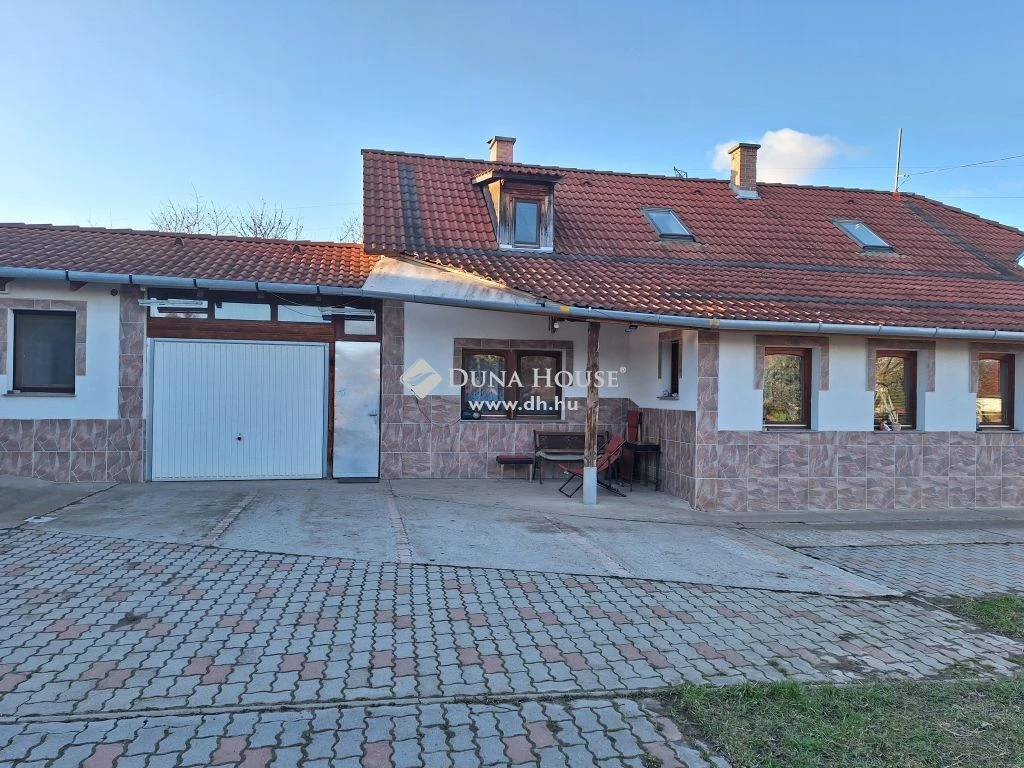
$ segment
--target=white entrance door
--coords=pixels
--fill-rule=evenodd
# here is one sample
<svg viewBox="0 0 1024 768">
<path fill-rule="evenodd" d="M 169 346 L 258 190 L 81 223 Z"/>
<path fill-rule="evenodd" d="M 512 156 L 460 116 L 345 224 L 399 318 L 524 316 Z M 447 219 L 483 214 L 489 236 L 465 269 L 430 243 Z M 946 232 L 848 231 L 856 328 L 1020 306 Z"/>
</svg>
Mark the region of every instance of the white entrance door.
<svg viewBox="0 0 1024 768">
<path fill-rule="evenodd" d="M 151 348 L 151 478 L 159 480 L 318 478 L 326 475 L 326 425 L 328 350 L 325 344 L 180 340 L 153 340 Z"/>
<path fill-rule="evenodd" d="M 379 477 L 380 409 L 381 405 L 380 381 L 380 342 L 336 341 L 335 346 L 334 427 L 333 477 L 341 479 L 358 480 L 373 480 Z"/>
</svg>

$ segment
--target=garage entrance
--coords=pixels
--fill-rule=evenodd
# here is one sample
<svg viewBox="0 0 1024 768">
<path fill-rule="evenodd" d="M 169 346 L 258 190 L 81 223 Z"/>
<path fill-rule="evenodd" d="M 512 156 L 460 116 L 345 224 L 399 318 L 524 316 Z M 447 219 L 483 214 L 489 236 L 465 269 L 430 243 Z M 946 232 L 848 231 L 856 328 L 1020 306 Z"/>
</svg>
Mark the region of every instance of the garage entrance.
<svg viewBox="0 0 1024 768">
<path fill-rule="evenodd" d="M 152 480 L 211 480 L 317 478 L 327 476 L 328 345 L 321 343 L 153 339 L 150 346 L 151 472 Z"/>
</svg>

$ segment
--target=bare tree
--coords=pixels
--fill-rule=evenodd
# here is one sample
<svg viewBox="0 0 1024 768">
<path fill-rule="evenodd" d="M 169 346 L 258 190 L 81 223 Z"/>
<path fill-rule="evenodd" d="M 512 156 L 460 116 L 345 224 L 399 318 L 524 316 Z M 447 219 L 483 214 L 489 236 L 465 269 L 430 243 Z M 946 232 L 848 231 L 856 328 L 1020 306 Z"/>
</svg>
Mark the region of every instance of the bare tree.
<svg viewBox="0 0 1024 768">
<path fill-rule="evenodd" d="M 301 217 L 291 215 L 283 206 L 269 204 L 262 198 L 259 204 L 235 210 L 219 207 L 211 201 L 202 198 L 193 187 L 193 197 L 187 201 L 180 203 L 168 200 L 163 207 L 151 213 L 151 226 L 159 231 L 193 234 L 233 235 L 251 238 L 274 239 L 298 239 L 302 235 L 304 224 Z M 362 242 L 362 216 L 355 211 L 341 226 L 338 233 L 338 240 L 345 242 Z"/>
<path fill-rule="evenodd" d="M 340 227 L 337 239 L 342 242 L 359 243 L 363 242 L 363 221 L 360 213 L 354 212 L 349 217 Z"/>
<path fill-rule="evenodd" d="M 170 200 L 159 210 L 151 213 L 151 225 L 155 230 L 192 234 L 227 234 L 234 229 L 234 216 L 227 210 L 204 198 L 203 199 L 193 187 L 193 198 L 187 202 L 179 203 Z"/>
<path fill-rule="evenodd" d="M 303 225 L 301 218 L 289 216 L 284 208 L 278 205 L 270 206 L 262 199 L 259 206 L 251 205 L 244 212 L 240 210 L 235 222 L 235 228 L 238 235 L 245 237 L 250 237 L 272 239 L 297 239 L 301 236 Z"/>
</svg>

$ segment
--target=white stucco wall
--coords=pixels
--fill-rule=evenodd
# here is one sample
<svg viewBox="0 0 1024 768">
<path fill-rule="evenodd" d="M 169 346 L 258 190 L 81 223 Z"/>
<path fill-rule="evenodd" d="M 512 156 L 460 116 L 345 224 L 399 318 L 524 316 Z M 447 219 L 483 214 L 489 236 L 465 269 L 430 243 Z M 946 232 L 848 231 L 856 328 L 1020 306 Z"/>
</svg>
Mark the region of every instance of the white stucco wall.
<svg viewBox="0 0 1024 768">
<path fill-rule="evenodd" d="M 730 430 L 749 431 L 762 429 L 762 391 L 755 388 L 755 340 L 753 334 L 721 333 L 719 337 L 719 399 L 718 422 L 719 430 Z"/>
<path fill-rule="evenodd" d="M 4 299 L 36 299 L 87 302 L 86 353 L 86 376 L 76 376 L 74 396 L 19 396 L 5 394 L 13 387 L 13 313 L 10 309 L 0 308 L 6 314 L 8 342 L 5 374 L 0 375 L 0 419 L 117 419 L 118 413 L 120 307 L 118 297 L 110 295 L 110 286 L 88 285 L 77 291 L 71 292 L 66 284 L 15 280 L 9 283 L 6 293 L 0 294 L 0 306 Z"/>
<path fill-rule="evenodd" d="M 866 338 L 833 336 L 829 340 L 829 389 L 821 392 L 812 387 L 812 428 L 823 431 L 873 430 L 874 392 L 867 389 L 868 365 Z M 966 341 L 938 340 L 935 349 L 935 390 L 927 392 L 928 376 L 926 353 L 919 353 L 918 370 L 918 428 L 925 431 L 973 431 L 976 427 L 976 394 L 970 390 L 970 347 Z M 719 428 L 725 430 L 762 430 L 762 390 L 753 388 L 756 348 L 755 334 L 721 333 L 720 340 Z M 1017 359 L 1017 403 L 1024 403 L 1024 360 Z M 816 381 L 821 359 L 815 350 L 812 360 L 812 381 Z M 1018 416 L 1018 428 L 1023 420 Z"/>
<path fill-rule="evenodd" d="M 829 341 L 829 389 L 818 393 L 816 408 L 812 407 L 816 430 L 857 430 L 869 431 L 873 429 L 874 392 L 867 389 L 867 344 L 864 338 L 832 336 Z"/>
<path fill-rule="evenodd" d="M 925 392 L 927 374 L 923 354 L 919 356 L 919 419 L 922 423 L 922 428 L 927 431 L 972 431 L 976 429 L 976 394 L 970 390 L 970 349 L 967 341 L 936 341 L 935 358 L 935 392 Z"/>
<path fill-rule="evenodd" d="M 416 304 L 406 304 L 405 361 L 407 366 L 421 356 L 446 378 L 434 394 L 457 395 L 460 391 L 446 379 L 452 362 L 453 339 L 458 337 L 572 340 L 574 344 L 574 369 L 586 369 L 586 323 L 562 322 L 557 334 L 549 334 L 547 317 Z M 602 397 L 628 397 L 642 408 L 696 410 L 697 400 L 697 332 L 683 331 L 681 374 L 678 401 L 661 398 L 668 386 L 668 360 L 658 338 L 663 328 L 643 327 L 632 333 L 624 333 L 624 326 L 606 323 L 601 328 L 601 370 L 621 370 L 618 388 L 602 388 Z M 834 336 L 829 341 L 829 390 L 820 391 L 812 386 L 812 429 L 823 431 L 872 431 L 874 393 L 868 389 L 867 338 Z M 935 391 L 927 392 L 927 360 L 923 351 L 919 356 L 918 428 L 927 431 L 974 431 L 976 394 L 970 390 L 970 348 L 968 342 L 939 340 L 935 350 Z M 719 429 L 756 432 L 762 429 L 762 390 L 755 388 L 756 334 L 722 332 L 719 339 Z M 1024 404 L 1024 359 L 1017 359 L 1016 402 Z M 812 355 L 812 381 L 817 382 L 821 359 L 816 349 Z M 566 397 L 585 397 L 585 387 L 570 387 L 563 392 Z M 1024 418 L 1018 417 L 1018 429 L 1024 422 Z M 659 356 L 663 357 L 659 379 Z"/>
<path fill-rule="evenodd" d="M 667 344 L 660 343 L 659 336 L 666 328 L 642 327 L 627 335 L 629 362 L 629 395 L 637 405 L 643 408 L 654 408 L 676 410 L 695 410 L 697 399 L 697 333 L 693 331 L 682 331 L 679 391 L 679 399 L 663 399 L 662 394 L 670 388 L 670 352 Z M 661 361 L 659 378 L 659 356 Z"/>
<path fill-rule="evenodd" d="M 553 335 L 549 330 L 548 318 L 543 316 L 408 303 L 405 307 L 405 363 L 407 367 L 421 357 L 443 376 L 443 382 L 431 393 L 435 395 L 459 395 L 461 390 L 450 383 L 449 374 L 453 361 L 453 339 L 458 338 L 549 340 L 573 342 L 573 370 L 586 371 L 587 323 L 562 321 L 558 330 Z M 629 357 L 626 334 L 622 325 L 602 324 L 599 352 L 600 370 L 619 372 L 619 387 L 602 387 L 600 391 L 602 397 L 629 397 Z M 574 386 L 563 389 L 563 397 L 585 397 L 586 386 Z M 407 387 L 404 393 L 412 394 Z"/>
</svg>

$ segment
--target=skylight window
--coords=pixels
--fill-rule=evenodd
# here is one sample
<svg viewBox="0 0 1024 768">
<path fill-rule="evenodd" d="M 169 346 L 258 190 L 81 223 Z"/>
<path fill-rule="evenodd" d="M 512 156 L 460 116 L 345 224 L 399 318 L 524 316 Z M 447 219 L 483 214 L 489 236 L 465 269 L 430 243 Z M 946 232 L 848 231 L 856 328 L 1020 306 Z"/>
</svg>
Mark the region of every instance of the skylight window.
<svg viewBox="0 0 1024 768">
<path fill-rule="evenodd" d="M 863 221 L 855 220 L 834 220 L 835 225 L 856 242 L 865 250 L 892 251 L 892 246 L 867 226 Z"/>
<path fill-rule="evenodd" d="M 1024 267 L 1024 251 L 1022 251 L 1018 256 L 1016 262 L 1018 266 L 1023 267 Z"/>
<path fill-rule="evenodd" d="M 675 211 L 665 208 L 642 208 L 643 212 L 661 239 L 688 240 L 694 240 L 694 236 L 681 221 Z"/>
</svg>

